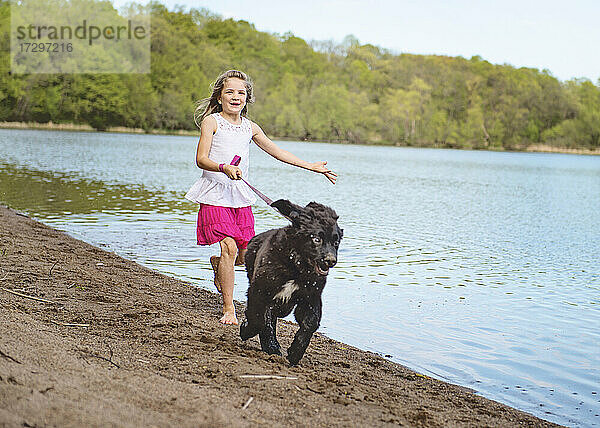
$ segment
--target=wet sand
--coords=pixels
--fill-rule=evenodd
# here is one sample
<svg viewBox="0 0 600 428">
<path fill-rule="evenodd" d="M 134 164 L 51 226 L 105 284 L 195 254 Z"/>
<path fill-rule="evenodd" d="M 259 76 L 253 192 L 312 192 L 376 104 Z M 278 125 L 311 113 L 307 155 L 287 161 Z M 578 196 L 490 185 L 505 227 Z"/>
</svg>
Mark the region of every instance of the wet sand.
<svg viewBox="0 0 600 428">
<path fill-rule="evenodd" d="M 81 426 L 171 426 L 175 427 L 252 426 L 382 426 L 475 427 L 558 426 L 480 396 L 466 389 L 429 378 L 383 358 L 316 334 L 299 366 L 290 368 L 285 358 L 262 353 L 257 338 L 241 343 L 238 327 L 219 325 L 220 296 L 151 270 L 62 233 L 0 205 L 0 427 Z M 278 328 L 282 349 L 287 349 L 297 328 L 294 324 L 280 321 Z M 238 314 L 243 320 L 243 303 L 237 303 Z"/>
</svg>

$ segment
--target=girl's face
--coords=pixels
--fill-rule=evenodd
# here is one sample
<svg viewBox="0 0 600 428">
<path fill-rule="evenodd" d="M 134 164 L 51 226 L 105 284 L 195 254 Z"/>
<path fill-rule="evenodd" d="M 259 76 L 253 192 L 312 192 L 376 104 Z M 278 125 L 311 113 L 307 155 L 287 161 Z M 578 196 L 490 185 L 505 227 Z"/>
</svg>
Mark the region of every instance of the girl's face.
<svg viewBox="0 0 600 428">
<path fill-rule="evenodd" d="M 225 80 L 219 100 L 221 103 L 224 113 L 234 115 L 238 114 L 239 115 L 246 104 L 247 93 L 245 83 L 243 80 L 236 78 L 229 78 Z"/>
</svg>

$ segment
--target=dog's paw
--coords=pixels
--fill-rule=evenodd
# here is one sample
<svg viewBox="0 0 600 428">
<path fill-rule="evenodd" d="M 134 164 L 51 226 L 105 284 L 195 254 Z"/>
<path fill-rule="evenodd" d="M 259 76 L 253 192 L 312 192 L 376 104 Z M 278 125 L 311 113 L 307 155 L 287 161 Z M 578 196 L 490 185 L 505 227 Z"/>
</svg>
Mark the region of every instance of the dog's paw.
<svg viewBox="0 0 600 428">
<path fill-rule="evenodd" d="M 288 349 L 287 353 L 287 357 L 286 357 L 289 362 L 291 366 L 296 366 L 302 358 L 304 354 L 304 351 L 303 351 L 296 349 L 292 346 Z"/>
<path fill-rule="evenodd" d="M 246 319 L 240 326 L 240 336 L 243 342 L 244 341 L 245 341 L 256 335 L 258 333 L 255 333 L 250 329 L 248 325 L 248 321 Z"/>
<path fill-rule="evenodd" d="M 264 351 L 266 352 L 270 355 L 276 355 L 281 356 L 282 354 L 280 349 L 278 348 L 274 348 Z"/>
<path fill-rule="evenodd" d="M 270 355 L 282 355 L 280 347 L 278 343 L 271 343 L 267 345 L 262 347 L 263 351 Z"/>
</svg>

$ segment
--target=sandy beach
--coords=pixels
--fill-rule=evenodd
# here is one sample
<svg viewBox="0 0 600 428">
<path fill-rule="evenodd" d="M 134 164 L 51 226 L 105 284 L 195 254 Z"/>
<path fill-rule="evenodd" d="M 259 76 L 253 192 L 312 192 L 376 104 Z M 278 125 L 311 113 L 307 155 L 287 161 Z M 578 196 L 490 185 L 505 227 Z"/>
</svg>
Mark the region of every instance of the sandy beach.
<svg viewBox="0 0 600 428">
<path fill-rule="evenodd" d="M 0 427 L 93 426 L 171 426 L 175 427 L 262 426 L 391 426 L 464 427 L 507 426 L 547 427 L 556 425 L 482 397 L 469 390 L 421 375 L 383 358 L 316 334 L 299 366 L 291 368 L 283 357 L 264 355 L 256 338 L 242 344 L 237 327 L 219 325 L 220 298 L 217 294 L 164 275 L 73 238 L 0 205 Z M 286 350 L 296 330 L 295 324 L 280 321 L 278 328 L 282 348 Z M 243 303 L 238 304 L 238 314 L 243 318 Z"/>
</svg>

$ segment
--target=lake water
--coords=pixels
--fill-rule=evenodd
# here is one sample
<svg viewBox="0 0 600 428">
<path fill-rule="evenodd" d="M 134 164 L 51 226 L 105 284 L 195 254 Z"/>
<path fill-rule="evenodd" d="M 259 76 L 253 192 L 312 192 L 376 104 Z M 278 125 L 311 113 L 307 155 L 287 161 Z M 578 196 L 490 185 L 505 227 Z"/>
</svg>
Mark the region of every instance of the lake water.
<svg viewBox="0 0 600 428">
<path fill-rule="evenodd" d="M 324 177 L 277 162 L 253 146 L 250 182 L 273 199 L 286 198 L 303 205 L 314 199 L 337 210 L 344 233 L 337 266 L 331 272 L 324 293 L 324 313 L 320 331 L 331 337 L 380 354 L 433 377 L 472 388 L 481 394 L 552 421 L 571 426 L 600 426 L 600 157 L 549 154 L 509 153 L 356 146 L 293 142 L 277 143 L 306 160 L 325 160 L 341 177 L 334 187 Z M 182 197 L 200 173 L 194 163 L 197 138 L 119 134 L 0 130 L 0 201 L 72 235 L 160 271 L 212 290 L 212 271 L 207 259 L 219 250 L 195 245 L 196 206 Z M 287 224 L 282 217 L 259 200 L 254 208 L 257 232 Z M 244 302 L 247 283 L 243 270 L 237 270 L 235 298 Z"/>
</svg>

